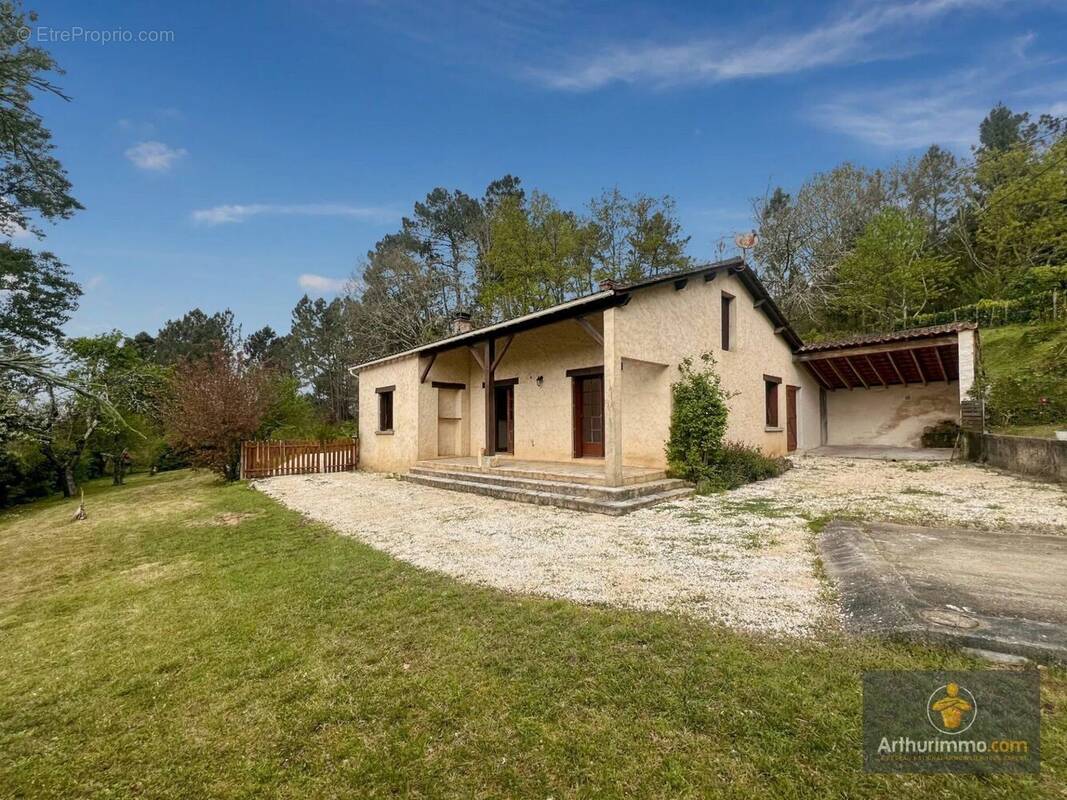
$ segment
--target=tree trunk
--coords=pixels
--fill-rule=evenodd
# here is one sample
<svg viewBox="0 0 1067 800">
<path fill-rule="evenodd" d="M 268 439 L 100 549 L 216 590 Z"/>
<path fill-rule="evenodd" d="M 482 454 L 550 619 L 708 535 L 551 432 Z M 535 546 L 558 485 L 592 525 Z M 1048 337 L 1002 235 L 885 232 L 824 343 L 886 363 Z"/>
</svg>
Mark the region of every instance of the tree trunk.
<svg viewBox="0 0 1067 800">
<path fill-rule="evenodd" d="M 74 470 L 73 465 L 66 465 L 63 469 L 63 489 L 64 497 L 70 498 L 74 496 L 77 490 L 77 486 L 74 475 Z"/>
<path fill-rule="evenodd" d="M 73 490 L 68 482 L 66 477 L 67 471 L 64 467 L 56 465 L 56 481 L 63 494 L 64 498 L 71 498 L 73 495 Z"/>
</svg>

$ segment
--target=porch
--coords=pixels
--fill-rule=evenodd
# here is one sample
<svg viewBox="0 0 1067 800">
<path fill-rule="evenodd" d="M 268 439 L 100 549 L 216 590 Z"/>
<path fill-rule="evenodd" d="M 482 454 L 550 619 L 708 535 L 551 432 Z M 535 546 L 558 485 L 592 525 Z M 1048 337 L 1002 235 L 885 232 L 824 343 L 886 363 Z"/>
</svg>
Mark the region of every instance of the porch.
<svg viewBox="0 0 1067 800">
<path fill-rule="evenodd" d="M 417 462 L 416 467 L 484 475 L 498 475 L 535 480 L 582 484 L 593 486 L 607 486 L 607 478 L 602 460 L 590 459 L 575 459 L 567 461 L 558 461 L 519 459 L 496 454 L 493 458 L 481 459 L 474 457 L 447 457 L 428 459 Z M 623 465 L 622 470 L 622 485 L 629 486 L 641 483 L 660 480 L 666 477 L 665 471 L 658 468 Z"/>
<path fill-rule="evenodd" d="M 620 515 L 666 501 L 686 498 L 694 492 L 692 486 L 681 480 L 667 478 L 662 469 L 637 466 L 623 466 L 621 484 L 612 484 L 601 462 L 579 459 L 568 461 L 554 461 L 508 458 L 498 455 L 491 457 L 449 457 L 420 460 L 403 476 L 405 480 L 425 486 L 477 494 L 524 503 L 543 505 L 611 515 Z"/>
</svg>

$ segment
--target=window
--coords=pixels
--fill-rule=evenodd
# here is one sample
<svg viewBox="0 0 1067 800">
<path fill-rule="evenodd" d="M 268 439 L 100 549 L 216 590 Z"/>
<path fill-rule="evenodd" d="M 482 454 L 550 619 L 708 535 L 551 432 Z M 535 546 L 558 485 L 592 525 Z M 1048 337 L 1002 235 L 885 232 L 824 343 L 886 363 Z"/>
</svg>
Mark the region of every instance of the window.
<svg viewBox="0 0 1067 800">
<path fill-rule="evenodd" d="M 779 386 L 781 383 L 781 378 L 765 375 L 764 374 L 765 388 L 766 412 L 765 423 L 768 428 L 779 428 Z"/>
<path fill-rule="evenodd" d="M 392 433 L 394 424 L 393 417 L 393 397 L 395 386 L 382 387 L 375 390 L 378 395 L 378 408 L 379 414 L 378 431 L 384 433 Z"/>
<path fill-rule="evenodd" d="M 721 293 L 721 347 L 723 351 L 728 351 L 731 347 L 731 331 L 732 323 L 731 314 L 734 297 L 725 292 Z"/>
</svg>

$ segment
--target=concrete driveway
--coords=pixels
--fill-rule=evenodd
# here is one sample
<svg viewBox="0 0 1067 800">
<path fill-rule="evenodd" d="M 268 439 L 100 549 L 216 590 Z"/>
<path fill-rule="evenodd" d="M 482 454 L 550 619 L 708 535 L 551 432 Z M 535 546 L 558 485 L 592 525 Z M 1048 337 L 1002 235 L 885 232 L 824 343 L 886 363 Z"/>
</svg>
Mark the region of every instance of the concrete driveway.
<svg viewBox="0 0 1067 800">
<path fill-rule="evenodd" d="M 973 529 L 920 527 L 874 522 L 837 522 L 829 524 L 818 542 L 825 568 L 838 587 L 847 628 L 860 633 L 919 635 L 1000 652 L 1015 653 L 1043 660 L 1067 660 L 1067 536 L 1031 531 L 978 531 Z"/>
</svg>

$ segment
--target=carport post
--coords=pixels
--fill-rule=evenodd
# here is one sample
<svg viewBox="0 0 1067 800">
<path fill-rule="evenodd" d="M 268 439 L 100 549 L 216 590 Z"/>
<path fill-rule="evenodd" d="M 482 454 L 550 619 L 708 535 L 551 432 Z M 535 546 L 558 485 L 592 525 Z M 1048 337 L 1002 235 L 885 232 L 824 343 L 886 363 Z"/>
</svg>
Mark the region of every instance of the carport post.
<svg viewBox="0 0 1067 800">
<path fill-rule="evenodd" d="M 610 308 L 603 311 L 604 404 L 605 479 L 608 486 L 621 486 L 623 482 L 622 429 L 621 397 L 622 393 L 622 359 L 619 350 L 616 326 L 619 309 Z"/>
</svg>

